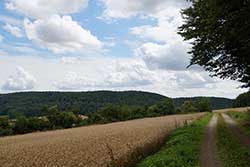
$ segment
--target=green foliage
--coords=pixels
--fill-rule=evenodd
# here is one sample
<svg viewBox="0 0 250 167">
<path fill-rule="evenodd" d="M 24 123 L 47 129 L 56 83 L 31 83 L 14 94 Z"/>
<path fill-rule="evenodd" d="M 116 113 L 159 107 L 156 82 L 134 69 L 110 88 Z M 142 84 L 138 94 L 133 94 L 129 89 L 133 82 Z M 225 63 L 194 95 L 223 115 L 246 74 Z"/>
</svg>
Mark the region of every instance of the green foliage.
<svg viewBox="0 0 250 167">
<path fill-rule="evenodd" d="M 44 115 L 44 110 L 51 106 L 57 105 L 60 111 L 67 111 L 72 110 L 73 113 L 78 112 L 83 115 L 98 111 L 100 109 L 108 104 L 120 105 L 139 106 L 149 106 L 163 100 L 165 97 L 158 94 L 144 92 L 134 91 L 115 92 L 109 91 L 96 91 L 92 92 L 24 92 L 8 94 L 2 94 L 0 97 L 0 115 L 8 115 L 14 119 L 15 113 L 22 113 L 27 116 L 40 116 Z"/>
<path fill-rule="evenodd" d="M 9 94 L 2 94 L 0 97 L 0 115 L 8 115 L 12 118 L 15 118 L 16 113 L 22 113 L 26 116 L 43 116 L 46 110 L 51 106 L 58 105 L 58 110 L 63 111 L 71 111 L 76 114 L 79 113 L 85 115 L 95 112 L 104 107 L 108 104 L 118 105 L 139 106 L 146 106 L 148 107 L 164 100 L 167 97 L 156 94 L 144 92 L 132 91 L 117 92 L 105 91 L 98 91 L 94 92 L 25 92 Z M 211 97 L 211 109 L 217 109 L 230 108 L 232 101 L 231 99 Z M 198 98 L 194 97 L 195 98 L 179 98 L 173 99 L 176 107 L 180 107 L 184 101 L 189 100 L 194 101 Z"/>
<path fill-rule="evenodd" d="M 149 113 L 155 113 L 157 115 L 167 115 L 174 114 L 175 112 L 175 106 L 173 100 L 169 98 L 166 98 L 164 101 L 160 102 L 159 103 L 154 105 L 150 107 L 149 107 L 148 111 L 149 109 Z"/>
<path fill-rule="evenodd" d="M 161 150 L 155 154 L 151 156 L 148 157 L 138 164 L 137 167 L 196 167 L 200 166 L 199 163 L 199 157 L 202 140 L 204 132 L 205 129 L 208 123 L 211 118 L 212 114 L 208 114 L 199 120 L 194 122 L 193 123 L 182 128 L 179 128 L 172 133 L 167 141 L 165 146 L 163 146 Z"/>
<path fill-rule="evenodd" d="M 248 92 L 240 94 L 234 101 L 233 106 L 236 107 L 246 107 L 250 106 L 250 91 L 248 91 Z"/>
<path fill-rule="evenodd" d="M 223 163 L 223 166 L 230 167 L 249 167 L 250 161 L 250 150 L 246 147 L 242 145 L 237 137 L 233 134 L 229 128 L 225 123 L 221 115 L 220 115 L 218 119 L 217 132 L 217 145 L 219 156 L 219 157 Z"/>
<path fill-rule="evenodd" d="M 7 128 L 9 125 L 9 120 L 8 116 L 0 116 L 0 127 L 3 128 Z"/>
<path fill-rule="evenodd" d="M 181 107 L 177 108 L 177 113 L 184 113 L 201 112 L 210 112 L 211 110 L 211 103 L 210 98 L 202 97 L 198 97 L 200 98 L 195 98 L 195 100 L 191 101 L 192 100 L 188 100 L 184 101 L 184 102 Z"/>
<path fill-rule="evenodd" d="M 228 114 L 239 123 L 240 127 L 243 131 L 244 132 L 249 135 L 250 135 L 250 111 L 248 112 L 229 112 Z"/>
<path fill-rule="evenodd" d="M 182 104 L 186 101 L 192 101 L 194 103 L 198 100 L 202 98 L 206 98 L 210 100 L 211 104 L 211 109 L 214 110 L 220 109 L 231 108 L 232 106 L 233 100 L 225 98 L 213 97 L 194 97 L 190 98 L 186 97 L 187 98 L 177 98 L 173 99 L 175 103 L 176 107 L 181 107 Z"/>
<path fill-rule="evenodd" d="M 0 136 L 4 136 L 11 135 L 13 134 L 13 130 L 11 128 L 10 121 L 8 117 L 9 116 L 0 116 Z"/>
<path fill-rule="evenodd" d="M 198 98 L 195 102 L 195 104 L 194 104 L 196 108 L 197 108 L 199 112 L 210 112 L 211 110 L 211 102 L 209 98 L 201 97 L 202 98 Z"/>
<path fill-rule="evenodd" d="M 224 0 L 189 0 L 192 2 L 192 6 L 182 11 L 185 22 L 179 29 L 179 33 L 187 40 L 191 40 L 193 45 L 192 50 L 188 53 L 192 54 L 191 65 L 197 64 L 203 67 L 208 71 L 212 73 L 213 76 L 217 76 L 221 78 L 229 78 L 234 80 L 238 80 L 244 83 L 243 87 L 250 87 L 250 30 L 250 0 L 232 0 L 228 1 Z"/>
<path fill-rule="evenodd" d="M 165 100 L 149 107 L 132 106 L 124 105 L 114 105 L 110 104 L 104 107 L 98 111 L 94 113 L 92 113 L 88 115 L 89 117 L 88 121 L 91 123 L 105 123 L 121 121 L 142 118 L 147 117 L 151 117 L 167 115 L 174 114 L 175 112 L 175 107 L 173 102 L 172 99 L 166 98 Z"/>
<path fill-rule="evenodd" d="M 198 112 L 198 110 L 194 105 L 192 101 L 185 101 L 181 107 L 180 110 L 182 113 L 189 113 Z"/>
</svg>

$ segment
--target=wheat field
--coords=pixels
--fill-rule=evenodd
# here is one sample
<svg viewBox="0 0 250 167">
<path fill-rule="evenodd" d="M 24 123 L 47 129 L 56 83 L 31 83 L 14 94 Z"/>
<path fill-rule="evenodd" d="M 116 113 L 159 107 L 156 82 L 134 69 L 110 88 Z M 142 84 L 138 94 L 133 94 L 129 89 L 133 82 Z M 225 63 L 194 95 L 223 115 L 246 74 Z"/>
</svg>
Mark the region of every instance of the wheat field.
<svg viewBox="0 0 250 167">
<path fill-rule="evenodd" d="M 249 110 L 250 110 L 250 107 L 241 107 L 239 108 L 231 108 L 218 110 L 214 110 L 213 112 L 220 113 L 229 112 L 233 111 L 238 112 L 245 112 Z"/>
<path fill-rule="evenodd" d="M 206 113 L 198 113 L 196 114 L 192 114 L 168 116 L 162 117 L 141 119 L 102 125 L 98 125 L 62 130 L 44 132 L 40 132 L 23 135 L 13 136 L 0 138 L 0 165 L 4 167 L 81 167 L 105 167 L 117 165 L 121 166 L 125 166 L 141 153 L 148 153 L 159 147 L 165 140 L 168 133 L 175 128 L 193 120 L 198 119 Z"/>
</svg>

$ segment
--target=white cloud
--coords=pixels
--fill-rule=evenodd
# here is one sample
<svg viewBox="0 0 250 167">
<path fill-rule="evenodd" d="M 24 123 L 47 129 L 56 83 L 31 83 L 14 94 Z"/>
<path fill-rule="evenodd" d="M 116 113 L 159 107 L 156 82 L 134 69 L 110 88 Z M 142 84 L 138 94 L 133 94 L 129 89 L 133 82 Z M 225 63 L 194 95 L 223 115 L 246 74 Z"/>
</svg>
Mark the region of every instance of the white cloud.
<svg viewBox="0 0 250 167">
<path fill-rule="evenodd" d="M 78 90 L 85 89 L 87 87 L 92 87 L 96 86 L 96 83 L 80 75 L 75 72 L 67 72 L 63 79 L 55 82 L 53 84 L 57 89 L 64 90 Z"/>
<path fill-rule="evenodd" d="M 164 10 L 160 11 L 156 14 L 154 16 L 157 20 L 157 25 L 155 26 L 149 25 L 145 25 L 134 27 L 130 29 L 130 33 L 144 39 L 154 40 L 155 41 L 160 42 L 175 43 L 175 41 L 180 41 L 184 43 L 183 40 L 180 35 L 177 34 L 177 29 L 183 22 L 180 12 L 180 9 L 175 7 L 166 7 Z"/>
<path fill-rule="evenodd" d="M 186 71 L 182 71 L 180 72 L 176 72 L 175 75 L 177 84 L 180 88 L 181 89 L 187 89 L 204 88 L 209 88 L 210 85 L 216 83 L 216 80 L 213 78 L 209 77 L 207 73 L 205 72 Z"/>
<path fill-rule="evenodd" d="M 44 19 L 39 19 L 33 22 L 32 22 L 27 19 L 24 21 L 24 25 L 26 33 L 28 38 L 36 43 L 41 46 L 47 48 L 55 53 L 59 53 L 72 52 L 79 50 L 86 49 L 98 49 L 102 47 L 102 43 L 93 35 L 92 35 L 90 31 L 86 30 L 80 26 L 77 22 L 72 20 L 71 16 L 65 16 L 61 17 L 58 15 L 53 15 L 48 19 L 42 20 Z"/>
<path fill-rule="evenodd" d="M 34 18 L 43 18 L 48 17 L 54 14 L 62 14 L 62 15 L 75 13 L 79 11 L 83 8 L 87 7 L 88 3 L 88 0 L 8 0 L 5 5 L 8 10 L 15 10 L 24 14 L 29 17 Z"/>
<path fill-rule="evenodd" d="M 2 89 L 4 90 L 15 91 L 26 90 L 30 90 L 34 88 L 35 82 L 35 78 L 21 67 L 17 67 L 16 70 L 16 72 L 8 77 L 7 81 L 3 84 Z"/>
<path fill-rule="evenodd" d="M 116 63 L 113 65 L 114 69 L 112 69 L 112 71 L 106 73 L 105 78 L 105 83 L 103 83 L 109 87 L 132 87 L 143 86 L 152 84 L 152 80 L 154 75 L 146 68 L 143 64 L 135 62 L 127 62 L 122 63 Z"/>
<path fill-rule="evenodd" d="M 155 43 L 145 43 L 140 47 L 136 49 L 135 50 L 135 55 L 141 57 L 149 68 L 152 69 L 156 69 L 175 70 L 186 70 L 186 68 L 189 64 L 189 57 L 186 53 L 186 47 L 181 44 L 183 43 L 177 43 L 173 46 L 168 44 L 163 44 L 163 45 Z"/>
<path fill-rule="evenodd" d="M 23 25 L 23 21 L 15 18 L 4 15 L 0 15 L 0 21 L 6 24 L 11 24 L 12 25 L 19 26 Z"/>
<path fill-rule="evenodd" d="M 32 71 L 32 75 L 36 77 L 36 82 L 33 86 L 33 90 L 38 90 L 42 91 L 47 90 L 54 91 L 61 90 L 59 91 L 73 90 L 77 91 L 100 90 L 138 90 L 156 92 L 170 97 L 191 96 L 198 96 L 202 95 L 211 96 L 222 96 L 235 98 L 239 94 L 248 90 L 246 89 L 236 89 L 240 84 L 239 82 L 231 81 L 225 81 L 217 79 L 211 81 L 207 73 L 198 71 L 191 71 L 187 74 L 183 71 L 151 70 L 147 68 L 141 60 L 134 58 L 115 58 L 102 57 L 94 58 L 80 57 L 69 62 L 65 61 L 58 57 L 53 59 L 44 58 L 35 56 L 15 56 L 1 55 L 0 53 L 0 70 L 5 72 L 0 73 L 0 85 L 4 85 L 9 78 L 16 72 L 14 70 L 16 66 L 21 66 L 28 71 Z M 10 90 L 2 89 L 1 92 L 10 92 Z"/>
<path fill-rule="evenodd" d="M 0 43 L 3 41 L 4 37 L 0 34 Z"/>
<path fill-rule="evenodd" d="M 14 36 L 18 38 L 22 38 L 23 36 L 22 30 L 18 27 L 17 26 L 13 26 L 9 24 L 7 24 L 2 27 L 2 28 L 13 35 Z"/>
<path fill-rule="evenodd" d="M 105 9 L 102 15 L 102 18 L 106 19 L 117 18 L 128 18 L 134 16 L 140 15 L 141 16 L 148 16 L 153 15 L 164 9 L 168 6 L 175 6 L 182 7 L 187 5 L 188 4 L 186 1 L 174 0 L 137 0 L 139 1 L 131 0 L 118 0 L 120 1 L 114 0 L 100 0 L 104 3 Z"/>
</svg>

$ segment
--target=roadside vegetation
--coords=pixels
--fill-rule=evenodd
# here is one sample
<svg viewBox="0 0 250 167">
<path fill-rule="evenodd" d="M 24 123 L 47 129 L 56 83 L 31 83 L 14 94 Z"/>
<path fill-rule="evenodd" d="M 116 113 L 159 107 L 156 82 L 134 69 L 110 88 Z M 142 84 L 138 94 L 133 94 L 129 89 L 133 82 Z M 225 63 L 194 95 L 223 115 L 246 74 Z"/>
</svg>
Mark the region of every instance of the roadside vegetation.
<svg viewBox="0 0 250 167">
<path fill-rule="evenodd" d="M 246 111 L 248 112 L 229 112 L 228 115 L 238 122 L 240 126 L 240 127 L 246 134 L 250 135 L 250 111 Z"/>
<path fill-rule="evenodd" d="M 230 167 L 249 167 L 250 161 L 250 152 L 249 148 L 246 147 L 241 144 L 239 139 L 235 136 L 232 133 L 229 128 L 224 121 L 223 117 L 220 115 L 218 116 L 217 135 L 216 133 L 217 138 L 217 142 L 218 154 L 223 166 Z"/>
<path fill-rule="evenodd" d="M 95 112 L 87 114 L 88 119 L 82 119 L 81 111 L 78 109 L 68 110 L 64 111 L 60 111 L 58 106 L 47 107 L 43 107 L 41 110 L 42 116 L 36 117 L 29 117 L 22 114 L 16 114 L 15 118 L 11 119 L 7 116 L 0 116 L 0 136 L 5 136 L 9 135 L 22 134 L 39 131 L 44 131 L 58 129 L 62 129 L 83 126 L 95 124 L 101 124 L 129 120 L 142 118 L 149 117 L 155 117 L 176 114 L 180 114 L 200 112 L 204 112 L 209 110 L 210 104 L 208 100 L 201 98 L 194 103 L 186 101 L 181 108 L 176 109 L 175 105 L 173 100 L 169 98 L 165 98 L 164 100 L 150 106 L 139 106 L 119 105 L 109 104 Z"/>
<path fill-rule="evenodd" d="M 188 167 L 196 167 L 200 166 L 199 161 L 199 157 L 202 141 L 204 134 L 205 129 L 208 123 L 212 116 L 212 114 L 207 114 L 207 115 L 196 121 L 190 124 L 176 130 L 169 136 L 168 140 L 161 150 L 153 155 L 148 157 L 139 163 L 138 163 L 137 167 L 179 167 L 183 166 Z"/>
</svg>

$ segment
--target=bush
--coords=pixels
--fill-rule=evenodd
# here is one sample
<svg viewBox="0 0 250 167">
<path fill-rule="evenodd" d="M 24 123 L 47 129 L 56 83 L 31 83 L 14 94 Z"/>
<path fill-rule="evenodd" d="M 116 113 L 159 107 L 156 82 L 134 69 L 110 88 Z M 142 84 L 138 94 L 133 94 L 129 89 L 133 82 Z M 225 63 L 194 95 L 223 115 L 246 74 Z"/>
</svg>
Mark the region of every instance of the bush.
<svg viewBox="0 0 250 167">
<path fill-rule="evenodd" d="M 1 136 L 5 136 L 12 135 L 13 134 L 13 130 L 11 129 L 4 129 L 0 127 L 0 138 Z"/>
<path fill-rule="evenodd" d="M 250 106 L 250 91 L 248 91 L 248 92 L 240 94 L 234 101 L 233 106 L 236 107 L 246 107 Z"/>
<path fill-rule="evenodd" d="M 208 112 L 212 111 L 211 108 L 211 100 L 209 98 L 203 97 L 198 98 L 195 102 L 194 105 L 197 109 L 199 112 Z"/>
<path fill-rule="evenodd" d="M 180 109 L 182 113 L 187 113 L 198 112 L 198 109 L 193 105 L 192 101 L 185 101 L 181 107 Z"/>
</svg>

